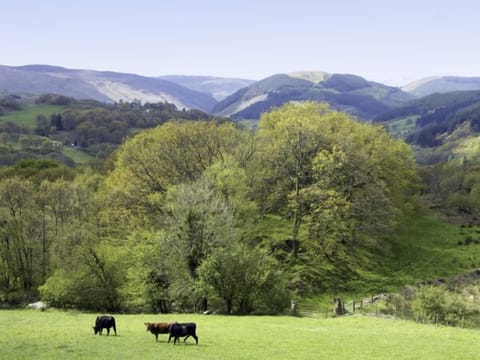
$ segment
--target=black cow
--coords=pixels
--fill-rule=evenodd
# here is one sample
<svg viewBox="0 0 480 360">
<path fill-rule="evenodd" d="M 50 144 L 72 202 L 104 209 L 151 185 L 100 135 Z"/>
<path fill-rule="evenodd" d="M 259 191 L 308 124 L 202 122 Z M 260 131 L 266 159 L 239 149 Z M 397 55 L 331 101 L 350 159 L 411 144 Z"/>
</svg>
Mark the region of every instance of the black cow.
<svg viewBox="0 0 480 360">
<path fill-rule="evenodd" d="M 169 326 L 169 330 L 168 331 L 170 335 L 169 336 L 168 343 L 170 343 L 171 338 L 174 337 L 174 344 L 175 346 L 177 340 L 181 337 L 185 337 L 184 342 L 185 342 L 188 337 L 192 336 L 195 340 L 197 345 L 198 345 L 198 338 L 196 334 L 196 324 L 194 323 L 174 323 Z"/>
<path fill-rule="evenodd" d="M 105 327 L 107 330 L 107 337 L 110 333 L 110 329 L 112 326 L 115 333 L 115 337 L 117 335 L 116 328 L 115 318 L 112 316 L 98 316 L 96 319 L 95 326 L 93 327 L 95 336 L 98 332 L 100 336 L 102 333 L 102 331 Z"/>
</svg>

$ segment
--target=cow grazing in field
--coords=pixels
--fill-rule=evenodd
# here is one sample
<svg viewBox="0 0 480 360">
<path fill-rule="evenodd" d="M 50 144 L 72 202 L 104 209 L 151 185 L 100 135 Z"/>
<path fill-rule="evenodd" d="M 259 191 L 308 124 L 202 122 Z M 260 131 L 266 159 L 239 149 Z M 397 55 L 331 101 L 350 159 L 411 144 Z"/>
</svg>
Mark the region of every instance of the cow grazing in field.
<svg viewBox="0 0 480 360">
<path fill-rule="evenodd" d="M 174 338 L 174 344 L 175 346 L 177 340 L 181 337 L 185 337 L 184 342 L 185 342 L 188 337 L 192 336 L 195 340 L 197 345 L 198 345 L 198 338 L 196 334 L 196 324 L 194 323 L 174 323 L 169 326 L 169 330 L 168 331 L 170 335 L 169 336 L 168 342 L 169 344 L 172 337 Z"/>
<path fill-rule="evenodd" d="M 110 332 L 110 328 L 114 327 L 113 328 L 116 337 L 116 334 L 117 336 L 115 318 L 112 316 L 98 316 L 96 319 L 95 326 L 93 327 L 95 336 L 98 333 L 100 336 L 102 333 L 102 331 L 105 327 L 107 330 L 107 336 L 108 336 Z"/>
<path fill-rule="evenodd" d="M 169 322 L 151 323 L 147 322 L 143 324 L 146 326 L 146 331 L 150 331 L 151 333 L 155 335 L 156 340 L 158 343 L 158 335 L 161 334 L 168 334 L 170 325 L 177 323 L 175 322 Z"/>
</svg>

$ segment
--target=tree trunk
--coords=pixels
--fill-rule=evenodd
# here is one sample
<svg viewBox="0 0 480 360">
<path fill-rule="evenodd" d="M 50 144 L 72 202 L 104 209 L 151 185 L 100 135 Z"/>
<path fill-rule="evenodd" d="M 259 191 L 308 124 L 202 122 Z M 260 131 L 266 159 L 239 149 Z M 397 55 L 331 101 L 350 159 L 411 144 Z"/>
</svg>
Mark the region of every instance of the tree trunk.
<svg viewBox="0 0 480 360">
<path fill-rule="evenodd" d="M 232 310 L 232 301 L 231 299 L 227 299 L 225 303 L 226 307 L 226 310 L 227 314 L 231 314 Z"/>
</svg>

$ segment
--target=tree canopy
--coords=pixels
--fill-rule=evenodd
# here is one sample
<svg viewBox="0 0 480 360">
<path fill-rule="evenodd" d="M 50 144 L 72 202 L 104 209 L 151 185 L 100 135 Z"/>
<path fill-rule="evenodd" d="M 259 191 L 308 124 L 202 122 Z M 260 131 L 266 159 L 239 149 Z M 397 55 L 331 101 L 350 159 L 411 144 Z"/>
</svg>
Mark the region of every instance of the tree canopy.
<svg viewBox="0 0 480 360">
<path fill-rule="evenodd" d="M 301 103 L 286 105 L 263 115 L 255 132 L 230 123 L 172 121 L 142 132 L 126 140 L 112 156 L 112 170 L 104 177 L 91 171 L 77 172 L 74 178 L 46 178 L 41 184 L 42 192 L 35 195 L 30 179 L 14 176 L 0 180 L 0 266 L 4 271 L 1 297 L 13 302 L 13 292 L 34 294 L 39 285 L 42 297 L 57 305 L 135 311 L 199 310 L 212 306 L 228 313 L 277 312 L 289 306 L 289 298 L 332 288 L 367 263 L 360 254 L 382 247 L 389 233 L 396 225 L 402 212 L 411 200 L 417 179 L 413 157 L 407 145 L 388 136 L 383 128 L 361 123 L 343 113 L 332 111 L 326 104 Z"/>
</svg>

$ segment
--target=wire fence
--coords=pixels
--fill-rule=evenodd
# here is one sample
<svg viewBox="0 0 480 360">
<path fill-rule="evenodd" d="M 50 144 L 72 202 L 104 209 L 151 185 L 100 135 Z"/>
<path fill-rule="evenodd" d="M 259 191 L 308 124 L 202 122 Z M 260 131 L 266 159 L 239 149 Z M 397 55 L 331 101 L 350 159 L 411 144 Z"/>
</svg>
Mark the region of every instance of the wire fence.
<svg viewBox="0 0 480 360">
<path fill-rule="evenodd" d="M 303 317 L 329 318 L 334 316 L 332 308 L 328 309 L 326 308 L 322 308 L 317 305 L 311 304 L 299 304 L 296 311 L 293 315 L 297 315 Z"/>
<path fill-rule="evenodd" d="M 296 312 L 295 314 L 299 316 L 325 318 L 331 318 L 343 315 L 359 314 L 380 317 L 384 317 L 405 318 L 405 314 L 395 310 L 395 309 L 386 312 L 384 307 L 379 306 L 379 301 L 378 296 L 372 296 L 371 299 L 351 300 L 346 303 L 342 303 L 342 308 L 339 309 L 333 305 L 329 308 L 314 304 L 310 304 L 301 303 L 297 305 Z"/>
<path fill-rule="evenodd" d="M 340 311 L 334 304 L 329 308 L 324 305 L 308 304 L 300 302 L 295 309 L 295 315 L 303 317 L 327 318 L 331 318 L 343 315 L 361 315 L 393 319 L 397 319 L 413 321 L 424 324 L 444 325 L 465 328 L 477 328 L 480 324 L 480 311 L 474 316 L 457 316 L 454 318 L 446 319 L 445 314 L 437 313 L 424 314 L 412 312 L 411 310 L 398 307 L 389 302 L 388 294 L 382 294 L 356 300 L 351 300 L 346 303 L 342 302 L 342 307 Z"/>
</svg>

